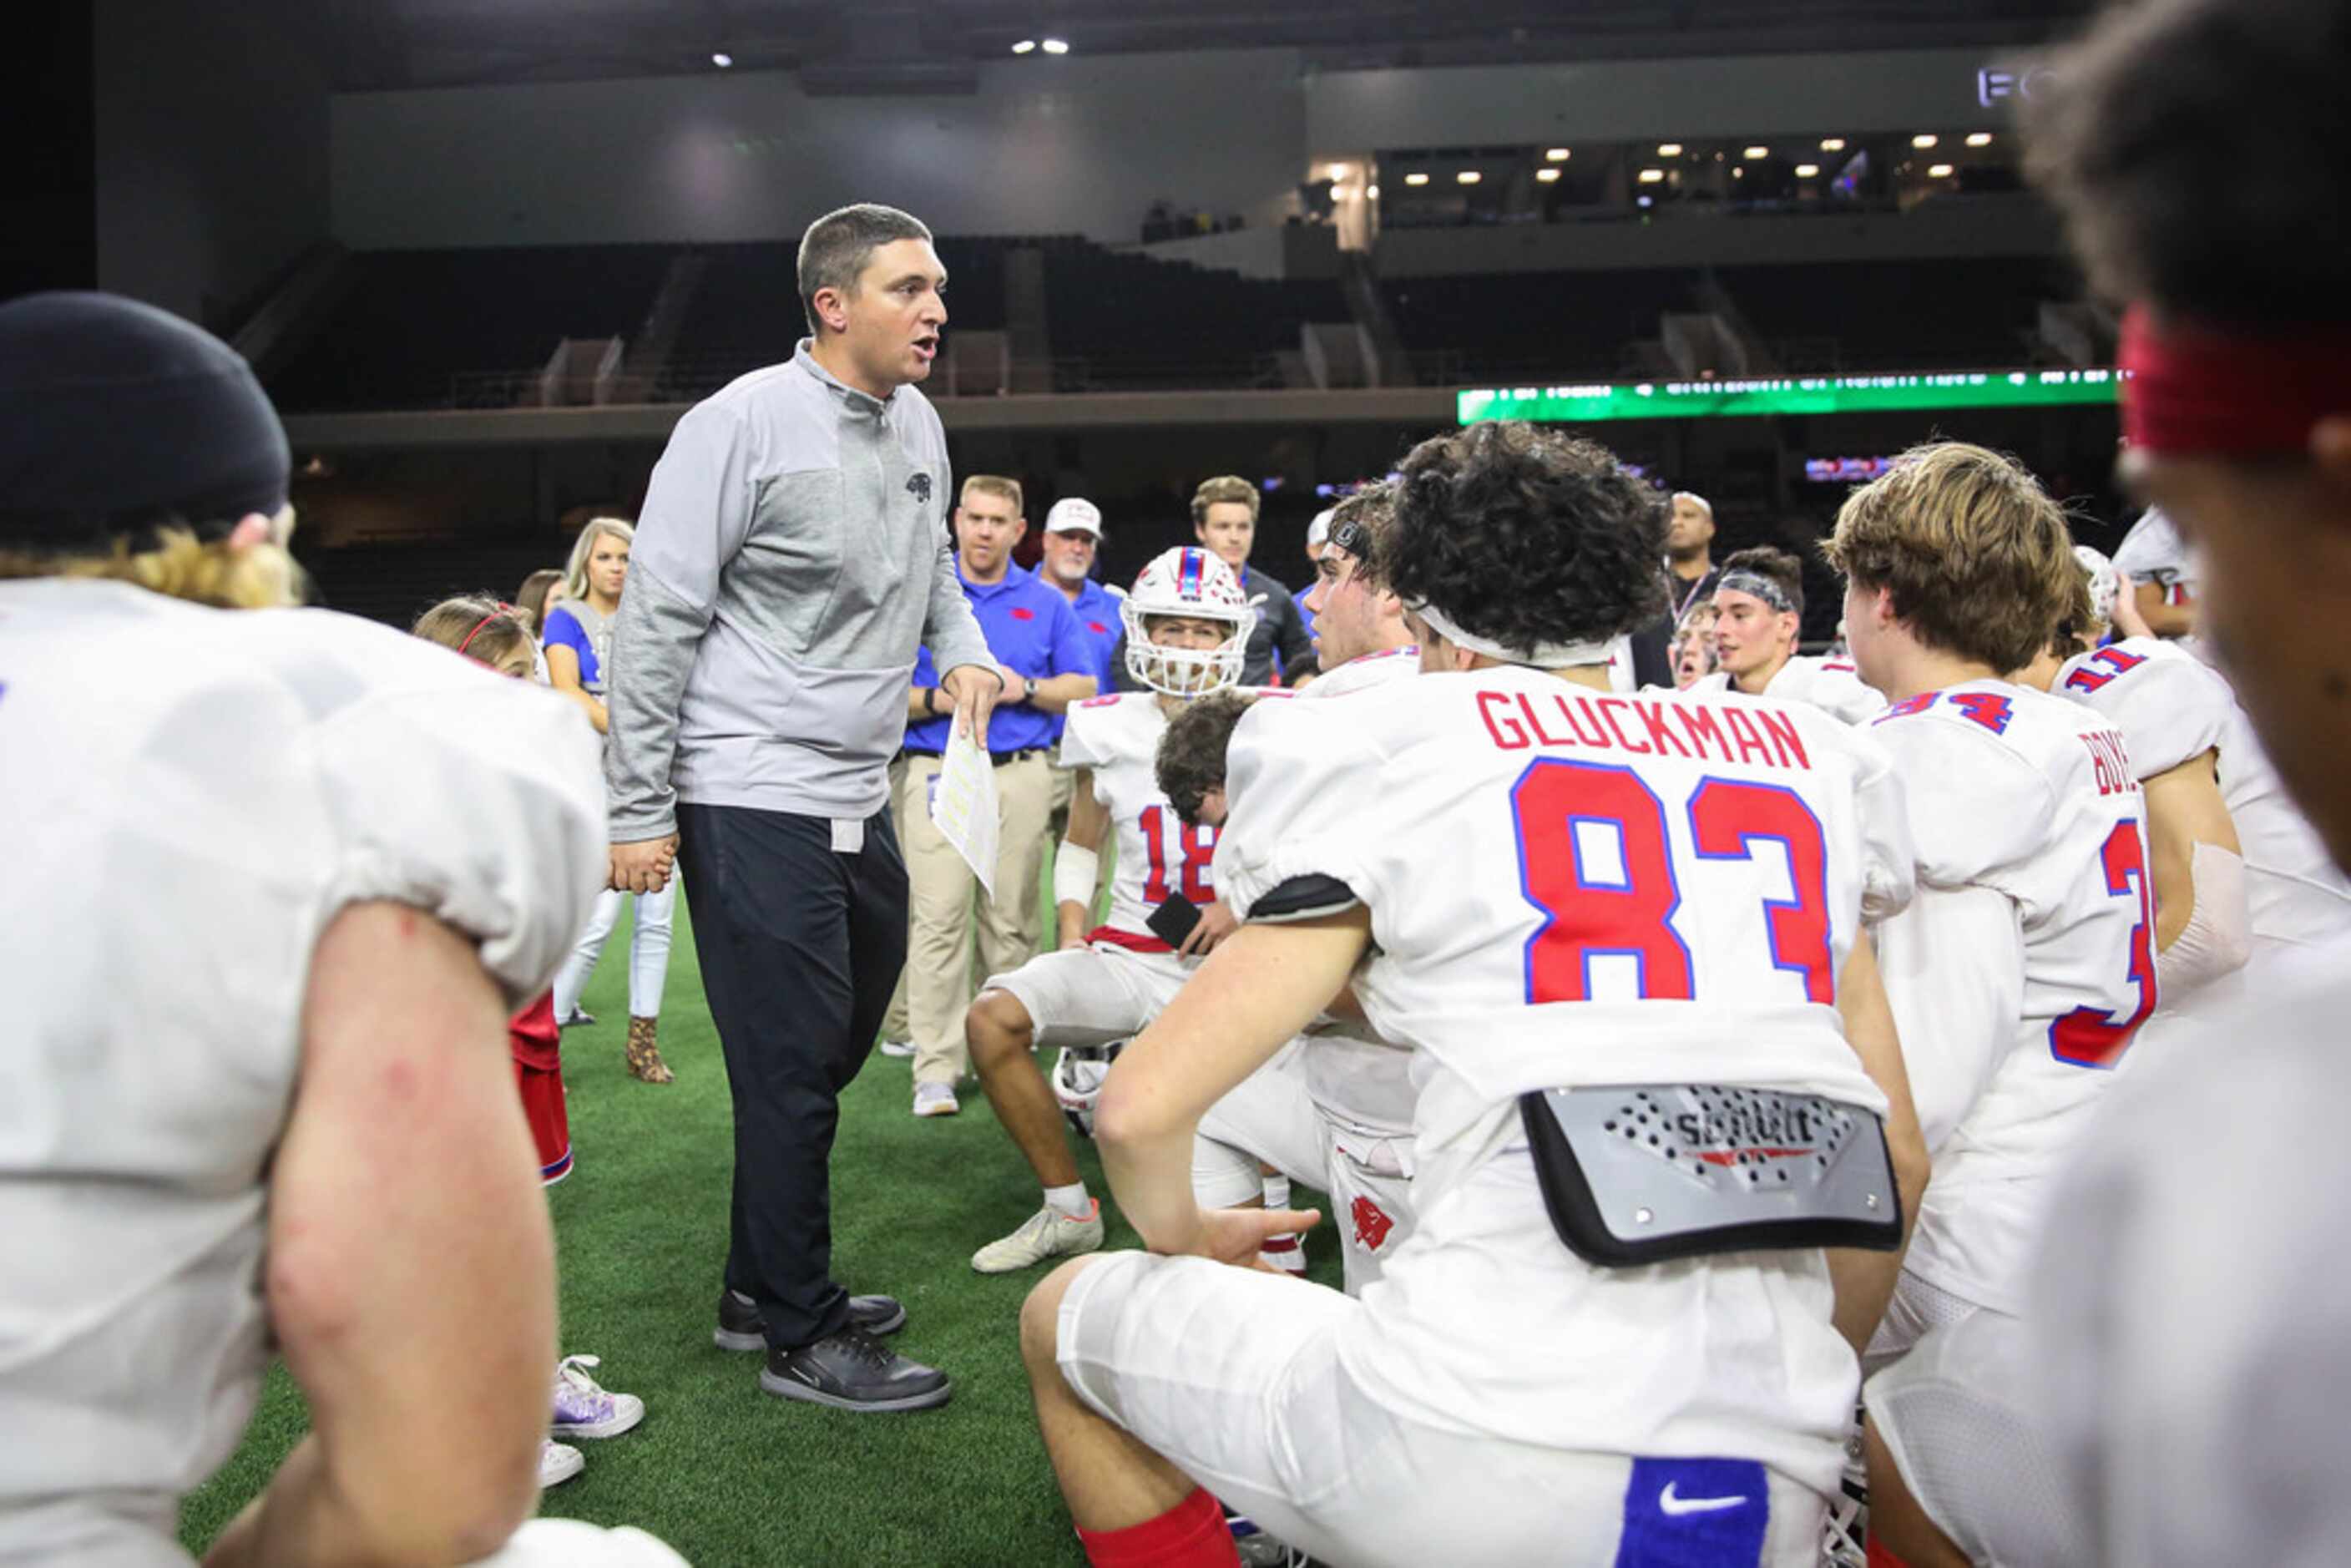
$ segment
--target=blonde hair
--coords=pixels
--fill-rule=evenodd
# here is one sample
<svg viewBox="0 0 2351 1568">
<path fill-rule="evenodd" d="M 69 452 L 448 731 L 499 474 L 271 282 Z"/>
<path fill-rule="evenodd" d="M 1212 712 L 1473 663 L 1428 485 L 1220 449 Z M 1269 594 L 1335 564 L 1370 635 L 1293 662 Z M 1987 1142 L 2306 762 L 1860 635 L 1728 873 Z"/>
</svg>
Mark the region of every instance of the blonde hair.
<svg viewBox="0 0 2351 1568">
<path fill-rule="evenodd" d="M 1196 528 L 1204 525 L 1208 507 L 1217 503 L 1238 503 L 1248 505 L 1252 524 L 1259 519 L 1260 497 L 1257 487 L 1238 476 L 1225 475 L 1212 477 L 1199 484 L 1190 505 L 1191 514 Z"/>
<path fill-rule="evenodd" d="M 417 619 L 410 630 L 413 635 L 455 651 L 471 660 L 494 667 L 514 652 L 533 650 L 536 639 L 518 608 L 499 602 L 486 593 L 456 596 L 435 604 Z"/>
<path fill-rule="evenodd" d="M 976 493 L 996 497 L 1009 501 L 1017 518 L 1025 515 L 1023 490 L 1016 479 L 994 475 L 976 474 L 967 476 L 959 492 L 959 502 Z"/>
<path fill-rule="evenodd" d="M 2064 512 L 2031 473 L 2012 458 L 1968 443 L 1922 444 L 1902 455 L 1891 471 L 1849 496 L 1823 549 L 1830 562 L 1863 589 L 1889 589 L 1892 612 L 1922 643 L 2006 671 L 2022 668 L 2045 648 L 2070 609 L 2078 571 Z"/>
<path fill-rule="evenodd" d="M 129 538 L 118 538 L 105 554 L 54 555 L 0 549 L 0 580 L 53 578 L 124 581 L 174 599 L 225 609 L 256 609 L 292 606 L 303 601 L 308 580 L 284 547 L 270 541 L 232 549 L 225 538 L 204 543 L 186 527 L 166 527 L 157 529 L 155 548 L 133 551 Z"/>
<path fill-rule="evenodd" d="M 599 535 L 610 534 L 632 546 L 633 528 L 627 521 L 614 517 L 600 516 L 590 519 L 581 528 L 569 556 L 564 574 L 567 598 L 584 601 L 588 596 L 587 565 Z"/>
</svg>

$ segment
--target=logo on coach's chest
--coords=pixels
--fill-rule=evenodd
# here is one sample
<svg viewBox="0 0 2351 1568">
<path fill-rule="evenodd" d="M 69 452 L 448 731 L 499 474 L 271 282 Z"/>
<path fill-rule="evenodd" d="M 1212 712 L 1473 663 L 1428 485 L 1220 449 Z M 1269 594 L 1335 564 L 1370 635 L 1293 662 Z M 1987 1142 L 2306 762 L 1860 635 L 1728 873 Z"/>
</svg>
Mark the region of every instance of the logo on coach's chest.
<svg viewBox="0 0 2351 1568">
<path fill-rule="evenodd" d="M 927 472 L 919 470 L 910 475 L 906 482 L 905 489 L 915 497 L 918 506 L 927 505 L 931 497 L 933 487 L 931 476 Z"/>
</svg>

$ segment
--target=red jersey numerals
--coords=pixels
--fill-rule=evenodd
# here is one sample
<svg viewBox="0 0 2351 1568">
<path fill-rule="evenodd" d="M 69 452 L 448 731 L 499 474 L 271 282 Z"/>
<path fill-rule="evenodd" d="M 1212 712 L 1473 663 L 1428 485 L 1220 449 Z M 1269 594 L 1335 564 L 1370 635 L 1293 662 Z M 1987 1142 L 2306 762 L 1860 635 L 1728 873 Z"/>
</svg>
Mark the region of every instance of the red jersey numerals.
<svg viewBox="0 0 2351 1568">
<path fill-rule="evenodd" d="M 1532 762 L 1511 790 L 1523 895 L 1546 917 L 1525 947 L 1526 996 L 1531 1004 L 1590 1000 L 1593 957 L 1619 955 L 1635 959 L 1638 996 L 1645 999 L 1693 999 L 1697 993 L 1690 951 L 1671 922 L 1682 901 L 1663 803 L 1630 767 L 1546 758 Z M 1764 901 L 1774 966 L 1800 976 L 1808 1001 L 1834 1002 L 1834 980 L 1825 888 L 1825 842 L 1820 821 L 1796 792 L 1784 787 L 1710 777 L 1702 779 L 1686 804 L 1696 852 L 1700 860 L 1751 859 L 1756 842 L 1768 840 L 1783 844 L 1791 872 L 1792 898 Z M 1613 858 L 1599 852 L 1613 842 Z"/>
<path fill-rule="evenodd" d="M 2116 824 L 2102 846 L 2101 865 L 2108 895 L 2133 899 L 2135 920 L 2129 933 L 2126 974 L 2137 995 L 2127 1016 L 2080 1006 L 2052 1021 L 2048 1034 L 2053 1055 L 2061 1061 L 2095 1070 L 2115 1067 L 2159 1000 L 2153 951 L 2154 910 L 2150 879 L 2146 871 L 2142 841 L 2137 821 L 2126 820 Z"/>
<path fill-rule="evenodd" d="M 1211 867 L 1217 830 L 1209 826 L 1183 824 L 1171 807 L 1157 805 L 1144 808 L 1138 821 L 1147 850 L 1144 902 L 1155 907 L 1167 900 L 1172 891 L 1179 891 L 1189 903 L 1206 907 L 1216 901 Z M 1171 864 L 1171 841 L 1176 853 Z"/>
<path fill-rule="evenodd" d="M 2110 646 L 2096 650 L 2082 664 L 2069 673 L 2064 683 L 2068 689 L 2087 693 L 2095 693 L 2112 682 L 2116 677 L 2146 663 L 2146 655 L 2132 653 L 2119 647 Z"/>
</svg>

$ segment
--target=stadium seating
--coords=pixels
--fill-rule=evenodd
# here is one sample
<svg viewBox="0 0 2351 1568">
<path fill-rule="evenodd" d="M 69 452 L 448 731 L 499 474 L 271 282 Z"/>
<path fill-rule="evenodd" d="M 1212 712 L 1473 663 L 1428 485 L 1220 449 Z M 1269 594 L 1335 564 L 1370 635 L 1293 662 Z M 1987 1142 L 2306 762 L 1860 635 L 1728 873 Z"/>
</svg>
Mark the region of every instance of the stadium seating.
<svg viewBox="0 0 2351 1568">
<path fill-rule="evenodd" d="M 546 363 L 560 339 L 632 335 L 644 319 L 675 246 L 601 246 L 359 253 L 348 258 L 340 300 L 308 336 L 308 348 L 271 381 L 270 391 L 281 408 L 290 412 L 441 407 L 451 403 L 453 379 L 470 373 L 535 371 Z"/>
</svg>

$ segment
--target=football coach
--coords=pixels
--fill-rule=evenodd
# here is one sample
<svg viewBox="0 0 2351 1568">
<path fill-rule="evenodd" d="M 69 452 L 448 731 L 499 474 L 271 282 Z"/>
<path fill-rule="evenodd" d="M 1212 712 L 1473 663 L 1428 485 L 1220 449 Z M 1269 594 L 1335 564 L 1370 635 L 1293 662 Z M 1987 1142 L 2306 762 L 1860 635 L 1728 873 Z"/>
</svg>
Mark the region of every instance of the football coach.
<svg viewBox="0 0 2351 1568">
<path fill-rule="evenodd" d="M 768 1393 L 851 1410 L 912 1410 L 945 1404 L 952 1391 L 946 1374 L 889 1352 L 877 1338 L 904 1325 L 904 1309 L 887 1295 L 852 1296 L 831 1274 L 829 1166 L 841 1092 L 867 1057 L 904 963 L 908 932 L 908 880 L 887 807 L 886 765 L 901 742 L 918 646 L 930 647 L 961 727 L 981 743 L 1001 682 L 956 576 L 946 514 L 954 494 L 941 421 L 918 390 L 939 348 L 946 277 L 924 224 L 894 208 L 862 204 L 826 214 L 803 235 L 796 279 L 810 332 L 789 361 L 748 374 L 689 410 L 652 475 L 612 648 L 608 751 L 612 886 L 639 891 L 660 887 L 674 864 L 684 880 L 706 996 L 726 1058 L 736 1124 L 730 1239 L 716 1338 L 723 1348 L 767 1352 L 759 1384 Z"/>
</svg>

